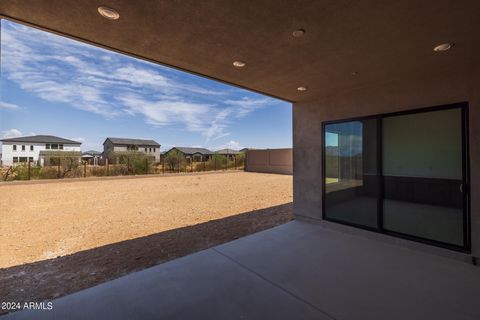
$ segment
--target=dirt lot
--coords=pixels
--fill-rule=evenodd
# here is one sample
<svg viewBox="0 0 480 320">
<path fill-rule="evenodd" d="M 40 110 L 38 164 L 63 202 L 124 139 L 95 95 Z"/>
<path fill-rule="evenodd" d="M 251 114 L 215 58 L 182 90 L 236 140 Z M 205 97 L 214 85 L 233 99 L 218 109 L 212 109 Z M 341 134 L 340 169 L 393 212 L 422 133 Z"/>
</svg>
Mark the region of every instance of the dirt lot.
<svg viewBox="0 0 480 320">
<path fill-rule="evenodd" d="M 283 223 L 292 219 L 291 207 L 292 195 L 292 176 L 282 175 L 236 172 L 224 173 L 91 181 L 60 182 L 41 184 L 0 185 L 0 301 L 37 301 L 53 298 L 85 288 L 116 277 Z"/>
</svg>

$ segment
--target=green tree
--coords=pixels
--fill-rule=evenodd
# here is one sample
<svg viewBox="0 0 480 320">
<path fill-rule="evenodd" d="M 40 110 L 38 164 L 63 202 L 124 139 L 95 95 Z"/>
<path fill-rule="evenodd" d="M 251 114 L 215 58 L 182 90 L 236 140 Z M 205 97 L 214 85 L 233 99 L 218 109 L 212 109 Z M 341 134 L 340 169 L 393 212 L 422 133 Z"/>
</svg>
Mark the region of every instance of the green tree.
<svg viewBox="0 0 480 320">
<path fill-rule="evenodd" d="M 187 160 L 183 153 L 182 153 L 175 149 L 173 149 L 167 153 L 165 158 L 164 161 L 165 165 L 167 166 L 169 170 L 173 171 L 177 171 L 185 167 Z"/>
<path fill-rule="evenodd" d="M 81 170 L 79 170 L 81 156 L 80 152 L 56 151 L 51 151 L 48 155 L 50 165 L 56 166 L 58 167 L 57 172 L 59 178 L 74 177 L 81 176 Z"/>
<path fill-rule="evenodd" d="M 213 154 L 215 155 L 212 155 L 207 164 L 207 170 L 220 170 L 225 169 L 227 168 L 228 160 L 226 156 L 218 154 Z"/>
<path fill-rule="evenodd" d="M 117 163 L 127 166 L 128 173 L 135 174 L 146 174 L 151 172 L 150 167 L 153 162 L 150 156 L 142 152 L 133 150 L 132 151 L 112 152 L 107 156 L 113 163 Z"/>
</svg>

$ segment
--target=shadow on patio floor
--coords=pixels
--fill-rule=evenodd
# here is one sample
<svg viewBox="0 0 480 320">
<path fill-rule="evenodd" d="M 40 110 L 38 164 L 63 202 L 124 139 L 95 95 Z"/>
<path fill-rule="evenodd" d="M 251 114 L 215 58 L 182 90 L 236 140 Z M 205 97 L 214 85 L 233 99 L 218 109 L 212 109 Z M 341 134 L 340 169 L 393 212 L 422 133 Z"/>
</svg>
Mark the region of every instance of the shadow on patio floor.
<svg viewBox="0 0 480 320">
<path fill-rule="evenodd" d="M 140 270 L 251 234 L 285 223 L 293 219 L 292 208 L 292 202 L 281 205 L 252 211 L 225 218 L 163 232 L 79 252 L 69 255 L 42 261 L 0 269 L 0 301 L 20 302 L 41 301 L 59 297 L 117 278 L 132 272 Z M 6 312 L 0 309 L 0 314 Z"/>
</svg>

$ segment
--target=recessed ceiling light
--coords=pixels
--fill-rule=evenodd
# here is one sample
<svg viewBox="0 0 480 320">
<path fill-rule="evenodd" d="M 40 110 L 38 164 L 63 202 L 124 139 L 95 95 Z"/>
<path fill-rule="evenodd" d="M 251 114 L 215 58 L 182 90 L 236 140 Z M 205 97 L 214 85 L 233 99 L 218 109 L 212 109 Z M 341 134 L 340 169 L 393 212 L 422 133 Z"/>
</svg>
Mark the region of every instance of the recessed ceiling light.
<svg viewBox="0 0 480 320">
<path fill-rule="evenodd" d="M 112 20 L 117 20 L 120 18 L 120 14 L 115 10 L 111 8 L 103 6 L 99 6 L 101 7 L 98 7 L 98 13 L 107 19 Z"/>
<path fill-rule="evenodd" d="M 241 61 L 234 61 L 233 63 L 233 67 L 234 66 L 238 68 L 241 68 L 245 66 L 246 64 L 245 62 Z"/>
<path fill-rule="evenodd" d="M 453 43 L 443 43 L 445 44 L 441 44 L 433 48 L 435 49 L 432 49 L 436 52 L 441 52 L 449 50 L 453 45 Z"/>
<path fill-rule="evenodd" d="M 306 31 L 303 29 L 299 29 L 292 32 L 292 34 L 293 36 L 299 38 L 297 37 L 302 37 L 305 33 Z"/>
<path fill-rule="evenodd" d="M 299 86 L 301 87 L 297 87 L 297 90 L 302 92 L 307 91 L 307 88 L 303 86 Z"/>
</svg>

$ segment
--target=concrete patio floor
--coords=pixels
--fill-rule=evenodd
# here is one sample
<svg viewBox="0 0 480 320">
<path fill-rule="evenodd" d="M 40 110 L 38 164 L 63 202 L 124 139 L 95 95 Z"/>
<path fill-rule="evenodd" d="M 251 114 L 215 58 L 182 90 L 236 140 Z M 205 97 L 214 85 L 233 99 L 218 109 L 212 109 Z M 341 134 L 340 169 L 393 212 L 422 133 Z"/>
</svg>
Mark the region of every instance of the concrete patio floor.
<svg viewBox="0 0 480 320">
<path fill-rule="evenodd" d="M 357 319 L 480 319 L 480 268 L 456 260 L 425 253 L 301 221 L 295 221 L 123 277 L 53 301 L 53 311 L 38 311 L 28 310 L 9 314 L 1 319 L 9 319 Z"/>
</svg>

